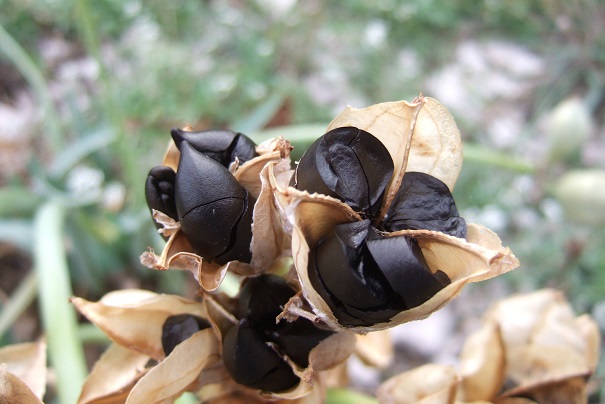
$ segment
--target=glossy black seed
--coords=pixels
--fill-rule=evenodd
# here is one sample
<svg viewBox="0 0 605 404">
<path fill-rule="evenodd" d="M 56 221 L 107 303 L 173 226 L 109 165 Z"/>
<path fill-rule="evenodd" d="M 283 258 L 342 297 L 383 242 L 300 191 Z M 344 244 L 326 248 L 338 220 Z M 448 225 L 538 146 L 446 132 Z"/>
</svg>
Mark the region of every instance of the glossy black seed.
<svg viewBox="0 0 605 404">
<path fill-rule="evenodd" d="M 466 224 L 464 219 L 460 217 L 453 198 L 447 186 L 438 179 L 428 174 L 417 172 L 407 172 L 404 176 L 402 183 L 388 211 L 382 226 L 388 231 L 394 231 L 412 229 L 422 229 L 438 231 L 454 236 L 462 238 L 466 237 Z"/>
<path fill-rule="evenodd" d="M 181 314 L 179 315 L 174 315 L 167 318 L 163 325 L 162 332 L 162 345 L 165 355 L 168 356 L 178 344 L 189 338 L 198 331 L 205 329 L 210 328 L 211 324 L 206 320 L 200 317 L 188 314 Z"/>
<path fill-rule="evenodd" d="M 198 254 L 207 259 L 214 260 L 221 264 L 233 259 L 249 263 L 251 255 L 249 248 L 251 237 L 251 226 L 254 201 L 228 170 L 217 162 L 194 149 L 188 142 L 182 141 L 180 145 L 181 154 L 175 185 L 176 208 L 181 225 L 181 229 Z"/>
<path fill-rule="evenodd" d="M 365 240 L 371 227 L 371 221 L 367 220 L 336 226 L 333 232 L 318 242 L 314 249 L 315 255 L 315 263 L 318 273 L 326 287 L 331 293 L 335 297 L 341 302 L 360 309 L 370 309 L 388 304 L 388 297 L 381 282 L 382 278 L 378 268 L 372 260 L 371 255 L 365 253 Z"/>
<path fill-rule="evenodd" d="M 393 164 L 390 154 L 383 144 L 375 137 L 369 133 L 354 127 L 343 127 L 334 129 L 320 138 L 306 151 L 297 167 L 293 185 L 297 188 L 312 193 L 316 192 L 337 198 L 348 204 L 356 211 L 372 216 L 378 213 L 386 187 L 393 173 Z"/>
<path fill-rule="evenodd" d="M 145 185 L 145 194 L 148 207 L 152 210 L 157 210 L 178 221 L 178 217 L 175 200 L 175 172 L 170 167 L 162 166 L 158 166 L 151 169 L 148 175 Z M 157 224 L 158 228 L 161 226 Z"/>
<path fill-rule="evenodd" d="M 225 367 L 231 376 L 237 383 L 266 391 L 279 392 L 295 386 L 300 380 L 293 372 L 291 368 L 279 354 L 267 344 L 263 335 L 249 324 L 246 319 L 241 321 L 229 330 L 223 340 L 223 359 Z"/>
<path fill-rule="evenodd" d="M 216 161 L 227 168 L 237 157 L 241 164 L 257 156 L 255 143 L 245 135 L 228 130 L 212 130 L 196 132 L 191 132 L 178 129 L 172 129 L 171 134 L 175 143 L 179 149 L 182 142 L 186 141 L 191 144 L 193 148 Z"/>
<path fill-rule="evenodd" d="M 388 321 L 399 312 L 415 307 L 427 301 L 450 282 L 447 276 L 439 270 L 437 275 L 432 273 L 426 264 L 422 253 L 415 240 L 404 236 L 394 237 L 384 237 L 367 220 L 339 225 L 313 247 L 309 255 L 309 278 L 313 287 L 329 306 L 341 325 L 346 326 L 367 326 Z"/>
<path fill-rule="evenodd" d="M 260 329 L 269 330 L 277 328 L 276 318 L 282 311 L 284 306 L 295 293 L 294 289 L 288 285 L 285 279 L 279 276 L 271 274 L 265 274 L 255 277 L 247 278 L 244 282 L 240 291 L 236 316 L 241 319 L 246 317 L 251 324 Z"/>
<path fill-rule="evenodd" d="M 402 236 L 396 237 L 384 237 L 375 232 L 371 232 L 366 241 L 368 251 L 372 256 L 378 267 L 387 280 L 392 290 L 400 296 L 406 309 L 417 307 L 428 300 L 449 283 L 449 278 L 443 273 L 446 279 L 440 279 L 433 275 L 426 263 L 417 242 L 411 238 Z"/>
<path fill-rule="evenodd" d="M 276 343 L 290 359 L 300 367 L 305 368 L 309 366 L 309 352 L 323 340 L 336 332 L 319 328 L 310 321 L 303 318 L 299 318 L 293 322 L 281 322 L 279 328 L 270 335 L 271 341 Z"/>
</svg>

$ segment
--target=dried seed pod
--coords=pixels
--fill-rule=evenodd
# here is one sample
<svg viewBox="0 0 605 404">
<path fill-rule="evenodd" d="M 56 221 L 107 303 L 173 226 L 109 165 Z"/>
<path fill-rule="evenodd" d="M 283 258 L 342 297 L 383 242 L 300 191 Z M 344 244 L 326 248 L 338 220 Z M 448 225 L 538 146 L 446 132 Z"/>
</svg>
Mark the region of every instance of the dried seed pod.
<svg viewBox="0 0 605 404">
<path fill-rule="evenodd" d="M 334 331 L 319 328 L 309 320 L 303 318 L 299 318 L 293 322 L 282 322 L 277 330 L 270 334 L 269 339 L 273 342 L 295 363 L 302 368 L 307 368 L 309 365 L 309 354 L 312 349 L 325 339 L 335 333 Z"/>
<path fill-rule="evenodd" d="M 177 345 L 190 337 L 198 331 L 211 327 L 211 324 L 206 320 L 200 317 L 189 314 L 181 314 L 168 317 L 164 323 L 162 329 L 162 347 L 167 357 Z"/>
<path fill-rule="evenodd" d="M 247 278 L 244 282 L 240 291 L 236 316 L 241 319 L 247 318 L 251 324 L 258 328 L 267 329 L 274 329 L 276 326 L 276 318 L 282 311 L 284 306 L 295 293 L 294 289 L 288 285 L 285 279 L 279 276 L 271 274 L 264 274 L 256 277 Z"/>
<path fill-rule="evenodd" d="M 378 139 L 369 133 L 354 127 L 341 127 L 330 131 L 314 142 L 301 159 L 296 170 L 293 185 L 298 189 L 305 190 L 311 193 L 315 192 L 339 199 L 347 204 L 354 210 L 372 216 L 378 214 L 384 193 L 393 173 L 393 163 L 388 151 Z"/>
<path fill-rule="evenodd" d="M 428 174 L 417 172 L 406 172 L 400 187 L 388 210 L 382 226 L 389 232 L 412 229 L 417 230 L 421 229 L 437 231 L 461 238 L 466 237 L 466 222 L 458 213 L 454 200 L 447 186 L 440 180 Z"/>
<path fill-rule="evenodd" d="M 439 271 L 434 275 L 426 264 L 420 249 L 414 240 L 406 236 L 384 237 L 367 220 L 338 225 L 326 236 L 318 241 L 309 254 L 309 278 L 314 288 L 329 306 L 341 325 L 346 326 L 367 326 L 387 321 L 399 312 L 418 306 L 428 300 L 449 283 L 449 278 L 443 273 Z"/>
<path fill-rule="evenodd" d="M 229 130 L 212 130 L 196 132 L 191 132 L 180 129 L 172 129 L 171 134 L 176 145 L 180 149 L 181 142 L 187 141 L 198 151 L 218 162 L 226 168 L 237 158 L 241 164 L 259 155 L 256 152 L 256 145 L 253 141 L 243 134 L 234 132 Z"/>
<path fill-rule="evenodd" d="M 234 260 L 249 262 L 251 257 L 250 249 L 252 213 L 254 202 L 246 190 L 242 187 L 225 167 L 195 149 L 186 140 L 180 143 L 180 157 L 175 186 L 176 207 L 182 231 L 198 254 L 207 259 L 213 260 L 221 264 Z"/>
<path fill-rule="evenodd" d="M 256 330 L 245 318 L 228 331 L 223 340 L 223 361 L 228 372 L 237 383 L 266 391 L 277 392 L 286 390 L 293 387 L 300 381 L 286 361 L 271 347 L 267 344 L 262 333 Z"/>
<path fill-rule="evenodd" d="M 179 220 L 176 207 L 174 187 L 175 189 L 175 178 L 176 174 L 171 168 L 164 166 L 158 166 L 151 169 L 148 175 L 145 185 L 145 194 L 148 207 L 152 210 L 157 210 L 165 214 L 175 220 Z M 157 222 L 155 226 L 161 227 Z"/>
</svg>

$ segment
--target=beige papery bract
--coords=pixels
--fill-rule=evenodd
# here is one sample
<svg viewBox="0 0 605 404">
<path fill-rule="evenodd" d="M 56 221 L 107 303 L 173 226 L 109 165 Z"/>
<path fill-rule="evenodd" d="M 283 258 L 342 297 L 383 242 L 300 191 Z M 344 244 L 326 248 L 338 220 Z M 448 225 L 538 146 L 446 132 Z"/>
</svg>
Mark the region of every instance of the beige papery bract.
<svg viewBox="0 0 605 404">
<path fill-rule="evenodd" d="M 78 403 L 158 403 L 177 398 L 185 391 L 194 391 L 209 383 L 213 383 L 225 377 L 219 352 L 219 341 L 211 328 L 199 331 L 175 347 L 169 355 L 165 355 L 162 346 L 162 327 L 167 318 L 174 315 L 187 314 L 206 318 L 206 314 L 201 303 L 172 295 L 157 294 L 152 292 L 140 290 L 121 290 L 108 293 L 99 302 L 91 302 L 84 299 L 73 297 L 71 301 L 77 309 L 109 337 L 114 342 L 95 364 L 82 389 Z M 155 361 L 158 365 L 150 366 Z"/>
<path fill-rule="evenodd" d="M 0 349 L 0 403 L 21 403 L 28 404 L 41 403 L 46 390 L 47 369 L 46 368 L 46 343 L 44 339 L 35 342 L 23 343 L 5 346 Z"/>
<path fill-rule="evenodd" d="M 474 403 L 514 404 L 537 403 L 563 403 L 578 404 L 587 402 L 587 380 L 594 371 L 599 359 L 600 337 L 597 324 L 587 315 L 575 316 L 560 291 L 546 289 L 535 292 L 514 296 L 496 303 L 485 315 L 482 328 L 467 338 L 460 356 L 460 362 L 457 372 L 454 367 L 430 364 L 396 376 L 383 384 L 377 392 L 381 403 L 404 403 L 409 401 L 397 401 L 402 395 L 424 397 L 425 402 L 449 404 Z M 451 391 L 452 387 L 455 394 L 445 399 L 444 391 Z"/>
<path fill-rule="evenodd" d="M 192 247 L 180 230 L 180 224 L 161 212 L 153 211 L 154 220 L 164 227 L 159 231 L 169 239 L 160 255 L 156 255 L 152 250 L 141 254 L 141 262 L 147 267 L 160 270 L 175 269 L 190 271 L 205 291 L 213 291 L 218 288 L 228 271 L 245 276 L 261 274 L 267 267 L 283 251 L 283 228 L 272 220 L 273 206 L 269 206 L 271 197 L 266 189 L 267 185 L 261 181 L 261 171 L 271 163 L 284 176 L 291 176 L 289 155 L 292 148 L 289 142 L 280 137 L 264 141 L 256 148 L 258 156 L 240 165 L 238 161 L 233 162 L 229 169 L 239 183 L 257 200 L 254 207 L 252 228 L 255 235 L 251 246 L 252 260 L 250 264 L 234 261 L 221 265 L 206 260 L 195 253 Z M 177 171 L 180 153 L 171 140 L 162 164 Z"/>
<path fill-rule="evenodd" d="M 327 131 L 338 127 L 353 126 L 365 130 L 379 139 L 386 147 L 394 161 L 394 173 L 386 191 L 379 219 L 383 218 L 401 183 L 405 172 L 416 171 L 429 174 L 444 182 L 452 191 L 461 167 L 463 156 L 460 135 L 453 118 L 444 106 L 434 99 L 421 95 L 411 103 L 405 101 L 377 104 L 364 109 L 347 108 L 328 126 Z M 491 278 L 516 268 L 520 263 L 508 248 L 503 247 L 498 236 L 484 226 L 469 224 L 466 240 L 438 232 L 423 230 L 407 230 L 384 234 L 388 237 L 405 235 L 416 239 L 433 274 L 441 269 L 449 278 L 451 283 L 422 305 L 401 312 L 387 322 L 367 327 L 352 327 L 353 331 L 361 333 L 388 328 L 406 322 L 425 318 L 446 304 L 459 293 L 465 284 Z M 308 274 L 308 258 L 310 249 L 337 225 L 361 220 L 361 216 L 343 202 L 325 195 L 313 194 L 290 187 L 284 188 L 274 183 L 274 187 L 280 194 L 280 201 L 292 228 L 292 254 L 304 296 L 311 305 L 315 314 L 334 328 L 341 328 L 328 305 L 312 287 Z"/>
</svg>

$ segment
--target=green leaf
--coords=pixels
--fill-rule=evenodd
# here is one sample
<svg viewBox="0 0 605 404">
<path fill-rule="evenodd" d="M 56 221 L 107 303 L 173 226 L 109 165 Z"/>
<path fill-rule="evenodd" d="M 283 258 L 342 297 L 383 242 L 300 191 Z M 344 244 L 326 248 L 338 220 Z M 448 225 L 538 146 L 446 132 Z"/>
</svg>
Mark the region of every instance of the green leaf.
<svg viewBox="0 0 605 404">
<path fill-rule="evenodd" d="M 285 98 L 284 94 L 278 93 L 272 95 L 263 102 L 249 115 L 232 123 L 232 130 L 246 134 L 259 130 L 266 126 L 270 120 L 274 117 L 283 104 Z"/>
<path fill-rule="evenodd" d="M 78 335 L 75 309 L 68 303 L 72 293 L 65 249 L 63 228 L 66 209 L 56 202 L 50 201 L 43 204 L 35 216 L 34 255 L 35 268 L 39 281 L 39 307 L 47 337 L 49 358 L 56 375 L 58 397 L 60 402 L 67 403 L 75 403 L 87 374 L 87 370 L 82 347 Z"/>
<path fill-rule="evenodd" d="M 376 404 L 378 403 L 377 399 L 361 393 L 354 391 L 346 389 L 328 389 L 325 404 L 348 404 L 352 403 L 359 404 Z"/>
</svg>

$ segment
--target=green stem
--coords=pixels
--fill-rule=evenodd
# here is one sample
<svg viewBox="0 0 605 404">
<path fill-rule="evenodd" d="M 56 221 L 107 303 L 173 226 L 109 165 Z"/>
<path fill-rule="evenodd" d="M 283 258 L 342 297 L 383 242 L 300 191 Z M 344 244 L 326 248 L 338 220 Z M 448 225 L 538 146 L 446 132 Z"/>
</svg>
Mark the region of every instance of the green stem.
<svg viewBox="0 0 605 404">
<path fill-rule="evenodd" d="M 60 123 L 59 115 L 53 102 L 45 79 L 42 73 L 28 54 L 0 24 L 0 49 L 16 67 L 29 84 L 32 90 L 36 95 L 43 111 L 45 128 L 51 139 L 51 146 L 54 152 L 60 150 L 63 145 L 63 138 Z"/>
<path fill-rule="evenodd" d="M 512 157 L 509 155 L 473 144 L 464 144 L 464 160 L 467 162 L 475 162 L 506 169 L 522 173 L 526 173 L 530 174 L 535 172 L 535 167 L 529 162 Z"/>
<path fill-rule="evenodd" d="M 28 307 L 29 307 L 34 300 L 36 296 L 38 288 L 38 280 L 36 272 L 32 271 L 27 274 L 27 275 L 21 282 L 18 287 L 13 293 L 9 301 L 2 309 L 0 316 L 0 339 L 5 333 Z"/>
<path fill-rule="evenodd" d="M 69 303 L 68 299 L 72 296 L 67 260 L 65 250 L 63 229 L 66 210 L 63 206 L 53 200 L 42 205 L 35 216 L 34 227 L 34 258 L 35 268 L 39 281 L 39 307 L 47 337 L 49 359 L 56 374 L 57 390 L 60 402 L 67 403 L 76 403 L 87 374 L 87 370 L 82 347 L 78 337 L 78 330 L 75 310 Z"/>
</svg>

